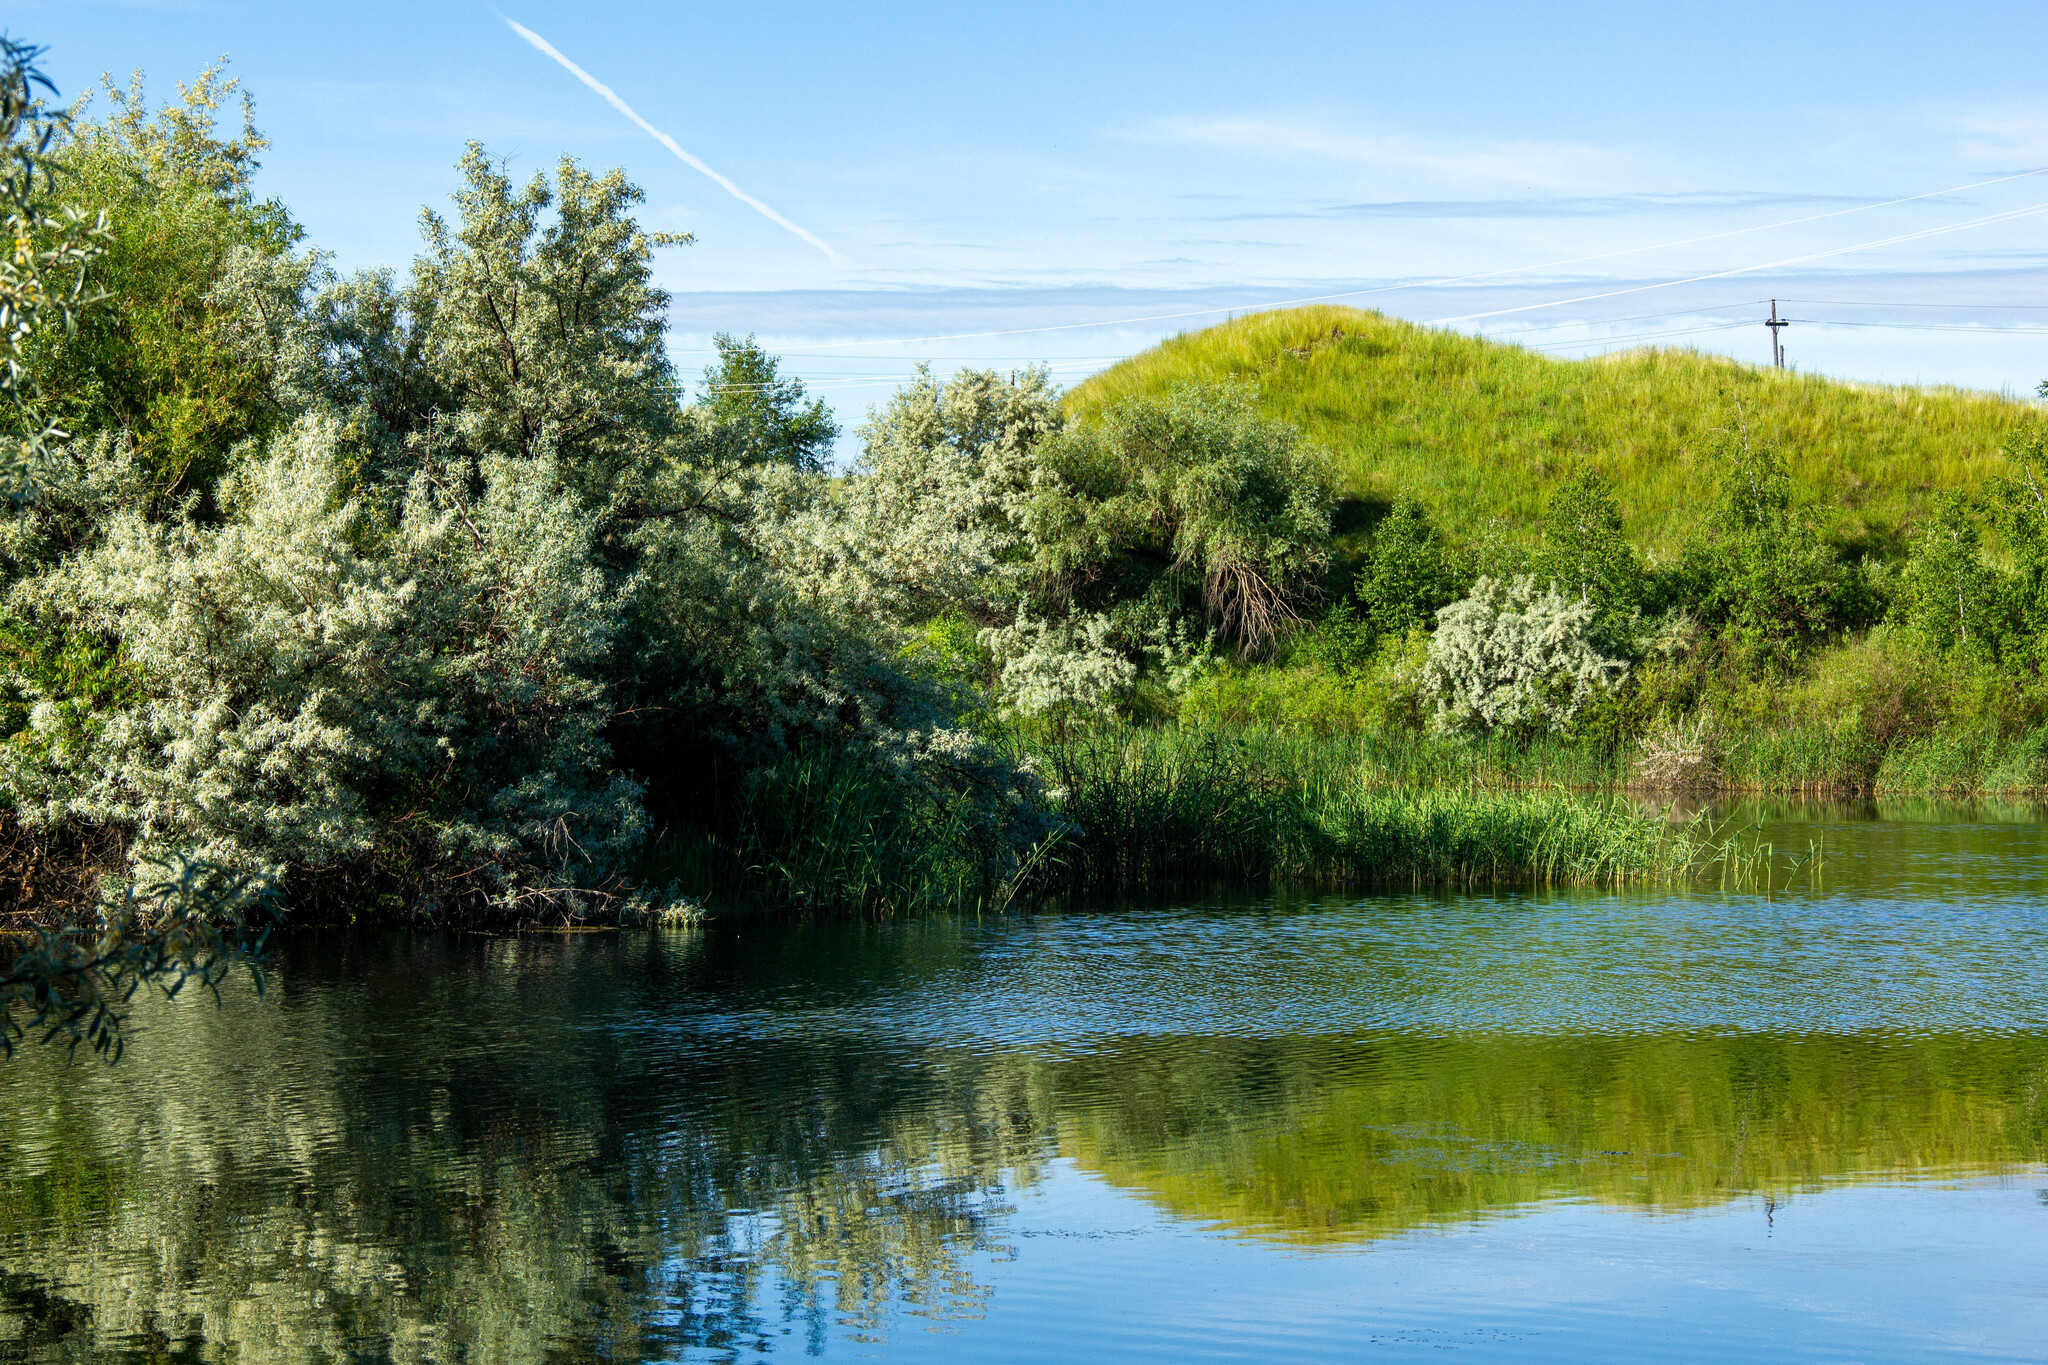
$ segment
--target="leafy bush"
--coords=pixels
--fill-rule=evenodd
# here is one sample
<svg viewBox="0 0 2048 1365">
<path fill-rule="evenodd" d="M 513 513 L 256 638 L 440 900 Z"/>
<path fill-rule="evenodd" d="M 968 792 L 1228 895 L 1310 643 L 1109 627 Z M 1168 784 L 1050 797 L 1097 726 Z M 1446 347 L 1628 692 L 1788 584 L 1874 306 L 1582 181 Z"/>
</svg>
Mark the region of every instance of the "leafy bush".
<svg viewBox="0 0 2048 1365">
<path fill-rule="evenodd" d="M 1064 620 L 1035 619 L 1024 607 L 1012 625 L 983 631 L 981 641 L 1000 662 L 1001 693 L 1005 707 L 1017 715 L 1050 717 L 1063 730 L 1077 714 L 1101 716 L 1112 712 L 1114 703 L 1136 680 L 1136 666 L 1113 641 L 1113 626 L 1107 617 L 1070 615 Z"/>
<path fill-rule="evenodd" d="M 1951 493 L 1938 496 L 1914 536 L 1911 552 L 1900 579 L 1892 615 L 1910 625 L 1931 646 L 1995 657 L 2012 632 L 2017 585 L 1982 559 L 1976 510 L 1967 498 Z"/>
<path fill-rule="evenodd" d="M 1249 726 L 1324 734 L 1348 732 L 1364 728 L 1372 722 L 1364 690 L 1358 679 L 1315 667 L 1234 669 L 1210 675 L 1191 687 L 1179 704 L 1178 719 L 1183 726 L 1214 730 Z"/>
<path fill-rule="evenodd" d="M 1783 664 L 1848 616 L 1855 586 L 1848 564 L 1794 511 L 1784 460 L 1775 450 L 1751 447 L 1745 441 L 1724 444 L 1720 452 L 1725 468 L 1718 500 L 1704 535 L 1689 546 L 1681 571 L 1681 594 L 1707 624 Z"/>
<path fill-rule="evenodd" d="M 1369 646 L 1380 637 L 1433 627 L 1438 611 L 1459 598 L 1470 579 L 1465 566 L 1444 542 L 1421 507 L 1408 499 L 1398 498 L 1375 530 L 1354 589 L 1358 620 L 1365 628 L 1365 643 Z"/>
<path fill-rule="evenodd" d="M 1299 617 L 1327 560 L 1334 495 L 1328 458 L 1291 428 L 1260 417 L 1249 394 L 1236 386 L 1179 388 L 1163 399 L 1141 398 L 1110 407 L 1096 423 L 1055 432 L 1037 451 L 1039 468 L 1027 514 L 1033 592 L 1048 605 L 1071 603 L 1086 612 L 1104 612 L 1122 602 L 1148 602 L 1171 611 L 1198 610 L 1226 640 L 1255 650 L 1268 646 Z"/>
<path fill-rule="evenodd" d="M 41 50 L 0 35 L 0 207 L 10 248 L 0 254 L 0 421 L 0 495 L 17 504 L 35 499 L 39 468 L 68 431 L 50 412 L 51 395 L 33 363 L 37 355 L 76 330 L 81 313 L 98 298 L 87 290 L 87 270 L 106 253 L 105 214 L 49 202 L 57 180 L 57 158 L 51 154 L 70 121 L 51 112 L 46 99 L 55 89 L 35 65 Z"/>
<path fill-rule="evenodd" d="M 908 619 L 957 612 L 981 628 L 1014 622 L 1033 555 L 1025 527 L 1038 470 L 1035 449 L 1064 424 L 1056 395 L 1042 369 L 1007 376 L 965 369 L 949 381 L 934 380 L 922 367 L 916 380 L 900 391 L 862 427 L 863 454 L 844 484 L 844 525 L 855 542 L 835 549 L 834 568 L 841 573 L 862 564 L 878 607 Z"/>
<path fill-rule="evenodd" d="M 394 536 L 377 545 L 360 503 L 340 497 L 336 421 L 309 416 L 222 489 L 229 518 L 221 527 L 153 525 L 131 512 L 114 518 L 102 546 L 16 588 L 13 601 L 26 616 L 115 640 L 147 685 L 99 706 L 91 729 L 79 731 L 28 676 L 16 678 L 33 699 L 26 728 L 0 755 L 0 771 L 24 819 L 132 829 L 137 856 L 162 858 L 181 851 L 248 872 L 333 868 L 359 859 L 412 860 L 420 891 L 466 882 L 484 891 L 549 877 L 581 887 L 639 837 L 636 785 L 612 770 L 601 732 L 608 714 L 602 668 L 617 624 L 617 599 L 589 558 L 593 519 L 560 493 L 552 462 L 494 461 L 468 475 L 421 470 Z"/>
<path fill-rule="evenodd" d="M 1562 731 L 1593 696 L 1612 691 L 1626 675 L 1627 664 L 1601 654 L 1595 644 L 1596 611 L 1586 600 L 1567 600 L 1554 587 L 1538 592 L 1534 578 L 1525 574 L 1507 582 L 1482 576 L 1468 597 L 1438 612 L 1439 626 L 1430 641 L 1421 684 L 1434 705 L 1434 723 L 1440 728 L 1487 732 L 1499 729 Z"/>
<path fill-rule="evenodd" d="M 2012 604 L 2018 628 L 2028 639 L 2027 649 L 2037 664 L 2048 661 L 2048 485 L 2048 424 L 2036 419 L 2020 425 L 2007 440 L 2004 451 L 2015 472 L 1993 486 L 1989 499 L 1994 523 L 2010 564 Z"/>
</svg>

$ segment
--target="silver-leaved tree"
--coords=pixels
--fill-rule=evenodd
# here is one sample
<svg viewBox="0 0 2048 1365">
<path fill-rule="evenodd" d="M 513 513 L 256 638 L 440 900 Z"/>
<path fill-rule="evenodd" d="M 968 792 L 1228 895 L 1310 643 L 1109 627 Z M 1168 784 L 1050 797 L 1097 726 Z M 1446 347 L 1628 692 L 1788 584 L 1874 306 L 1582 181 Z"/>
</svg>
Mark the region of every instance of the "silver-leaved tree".
<svg viewBox="0 0 2048 1365">
<path fill-rule="evenodd" d="M 276 421 L 231 451 L 218 478 L 167 493 L 130 429 L 93 433 L 68 453 L 39 507 L 16 515 L 0 541 L 13 567 L 5 604 L 36 659 L 87 649 L 95 668 L 14 667 L 5 680 L 17 705 L 0 772 L 17 821 L 31 832 L 91 831 L 113 886 L 173 854 L 279 880 L 297 905 L 576 916 L 650 900 L 649 835 L 661 824 L 716 815 L 690 803 L 820 745 L 850 753 L 899 808 L 928 809 L 979 879 L 1007 877 L 1042 827 L 1029 776 L 963 727 L 960 699 L 903 659 L 902 593 L 815 461 L 761 458 L 719 411 L 686 407 L 663 342 L 669 297 L 653 283 L 653 254 L 688 237 L 644 231 L 632 217 L 641 195 L 619 172 L 598 176 L 569 161 L 520 185 L 473 145 L 450 216 L 422 215 L 426 247 L 404 281 L 388 271 L 337 278 L 319 255 L 260 241 L 231 244 L 205 292 L 207 310 Z M 189 100 L 164 112 L 187 137 L 205 120 Z"/>
</svg>

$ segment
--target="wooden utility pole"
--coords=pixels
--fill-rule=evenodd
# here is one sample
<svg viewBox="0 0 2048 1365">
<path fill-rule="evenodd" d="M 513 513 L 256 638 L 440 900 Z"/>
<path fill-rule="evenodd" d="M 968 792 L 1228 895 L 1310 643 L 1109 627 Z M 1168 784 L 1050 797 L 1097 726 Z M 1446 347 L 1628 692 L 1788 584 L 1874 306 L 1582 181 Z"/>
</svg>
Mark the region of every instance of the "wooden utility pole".
<svg viewBox="0 0 2048 1365">
<path fill-rule="evenodd" d="M 1778 316 L 1777 301 L 1774 297 L 1771 301 L 1771 315 L 1766 325 L 1771 329 L 1771 340 L 1774 366 L 1779 369 L 1784 369 L 1784 350 L 1779 330 L 1792 324 L 1787 320 L 1781 320 Z"/>
</svg>

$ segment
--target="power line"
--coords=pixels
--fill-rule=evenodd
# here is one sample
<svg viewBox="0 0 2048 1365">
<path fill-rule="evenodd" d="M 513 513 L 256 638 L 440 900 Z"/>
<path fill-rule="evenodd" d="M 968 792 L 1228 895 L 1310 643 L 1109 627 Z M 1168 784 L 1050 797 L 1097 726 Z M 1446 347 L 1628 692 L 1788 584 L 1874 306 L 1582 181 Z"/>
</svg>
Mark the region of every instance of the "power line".
<svg viewBox="0 0 2048 1365">
<path fill-rule="evenodd" d="M 1545 343 L 1530 343 L 1534 349 L 1553 350 L 1629 345 L 1728 330 L 1755 325 L 1752 319 L 1745 318 L 1702 326 L 1607 338 L 1590 338 L 1578 341 L 1560 341 Z"/>
<path fill-rule="evenodd" d="M 771 391 L 794 379 L 804 385 L 806 393 L 866 387 L 883 384 L 908 382 L 918 377 L 917 371 L 897 371 L 864 375 L 848 374 L 836 372 L 822 375 L 793 373 L 774 383 L 742 383 L 695 386 L 703 393 L 742 393 Z M 1098 363 L 1092 359 L 1078 362 L 1052 362 L 1043 366 L 1050 371 L 1070 370 Z M 1107 357 L 1115 361 L 1125 357 Z"/>
<path fill-rule="evenodd" d="M 2009 326 L 2004 327 L 1955 324 L 1861 321 L 1837 319 L 1795 319 L 1803 324 L 1826 327 L 1841 327 L 1924 330 L 1990 335 L 2048 335 L 2048 326 L 2039 327 Z"/>
<path fill-rule="evenodd" d="M 1656 244 L 1543 263 L 1459 276 L 1415 281 L 1318 296 L 1108 320 L 901 339 L 879 338 L 815 344 L 821 347 L 836 348 L 869 345 L 912 345 L 933 342 L 1035 334 L 1194 318 L 1227 313 L 1248 312 L 1370 296 L 1417 288 L 1432 288 L 1547 270 L 1718 240 L 1911 203 L 2043 174 L 2048 166 L 1960 186 L 1777 222 Z M 1641 288 L 1657 288 L 1729 276 L 1773 267 L 1764 265 Z M 1893 239 L 1901 241 L 2000 220 L 1999 214 L 1984 219 Z M 1888 241 L 1792 259 L 1792 263 L 1863 249 Z M 1501 314 L 1492 313 L 1442 321 L 1461 321 Z M 2043 205 L 2031 210 L 2015 211 L 2014 217 L 2048 207 Z M 1584 299 L 1530 307 L 1559 306 Z M 1617 295 L 1585 296 L 1590 299 Z"/>
<path fill-rule="evenodd" d="M 1555 330 L 1568 327 L 1613 325 L 1621 323 L 1712 312 L 1760 304 L 1766 300 L 1759 299 L 1712 304 L 1696 308 L 1675 310 L 1643 315 L 1633 315 L 1617 318 L 1578 319 L 1491 331 L 1482 331 L 1480 335 L 1489 338 L 1521 335 L 1529 332 Z"/>
<path fill-rule="evenodd" d="M 1564 299 L 1432 320 L 1421 325 L 1441 326 L 1618 297 L 1790 266 L 1920 240 L 1972 228 L 2007 222 L 2048 212 L 2048 201 L 1936 227 L 1764 263 Z M 1176 319 L 1240 311 L 1238 306 L 1126 319 L 920 338 L 876 339 L 842 343 L 815 343 L 826 348 L 856 345 L 912 345 L 927 341 L 978 339 L 988 337 L 1041 334 L 1058 331 Z M 2048 334 L 2048 329 L 1991 328 L 1933 324 L 1827 322 L 1819 320 L 1798 320 L 1813 325 L 1888 327 L 1907 329 L 1980 332 L 2002 331 L 2018 334 Z M 1592 346 L 1607 346 L 1722 330 L 1744 324 L 1740 321 L 1698 328 L 1620 338 L 1593 339 L 1583 342 L 1553 344 L 1556 349 L 1574 349 Z M 1801 223 L 1958 192 L 1947 190 L 1795 220 L 1688 240 L 1689 243 Z M 2029 305 L 1988 305 L 1917 303 L 1890 303 L 1885 301 L 1795 300 L 1827 306 L 2025 309 Z M 822 388 L 861 387 L 916 377 L 892 375 L 856 376 L 835 372 L 812 381 Z M 1263 307 L 1278 307 L 1389 292 L 1405 288 L 1422 287 L 1424 281 L 1382 288 L 1271 303 Z M 1511 336 L 1575 325 L 1601 326 L 1601 320 L 1538 325 L 1494 333 L 1481 332 L 1481 336 Z M 1741 304 L 1714 304 L 1692 309 L 1677 310 L 1605 321 L 1627 321 L 1710 312 Z M 1433 284 L 1460 283 L 1550 267 L 1523 267 L 1427 282 Z M 1772 316 L 1767 325 L 1773 329 L 1773 360 L 1782 369 L 1783 353 L 1776 336 L 1777 330 L 1795 320 L 1777 318 L 1776 300 L 1772 300 Z M 1045 367 L 1063 369 L 1125 358 L 1121 356 L 1063 358 Z M 1957 188 L 1966 189 L 2044 173 L 2048 167 Z M 1569 264 L 1656 249 L 1648 247 L 1555 263 Z M 972 357 L 943 357 L 950 360 L 982 361 L 1011 358 L 976 356 Z M 818 351 L 791 354 L 813 358 L 828 358 Z M 702 354 L 710 352 L 692 351 L 685 354 Z M 1666 245 L 1684 245 L 1686 241 Z"/>
<path fill-rule="evenodd" d="M 948 361 L 966 362 L 1000 360 L 1021 360 L 1034 361 L 1039 358 L 1038 353 L 996 353 L 948 356 L 921 353 L 910 357 L 851 357 L 836 353 L 823 353 L 799 351 L 776 351 L 775 359 L 829 359 L 882 364 L 906 360 L 927 362 Z M 1074 361 L 1123 359 L 1126 353 L 1091 356 L 1064 356 L 1059 359 Z M 673 356 L 718 354 L 716 350 L 683 349 L 671 348 L 669 354 Z"/>
<path fill-rule="evenodd" d="M 1765 263 L 1552 301 L 1430 320 L 1426 325 L 1445 325 L 1629 295 L 1758 272 L 1917 240 L 1976 227 L 2011 221 L 2048 211 L 2048 201 L 2038 204 L 1937 227 Z"/>
<path fill-rule="evenodd" d="M 1782 302 L 1836 306 L 1954 309 L 2016 310 L 2040 312 L 2048 312 L 2048 304 L 2009 304 L 2005 305 L 1895 301 L 1864 301 L 1801 299 L 1787 299 Z"/>
</svg>

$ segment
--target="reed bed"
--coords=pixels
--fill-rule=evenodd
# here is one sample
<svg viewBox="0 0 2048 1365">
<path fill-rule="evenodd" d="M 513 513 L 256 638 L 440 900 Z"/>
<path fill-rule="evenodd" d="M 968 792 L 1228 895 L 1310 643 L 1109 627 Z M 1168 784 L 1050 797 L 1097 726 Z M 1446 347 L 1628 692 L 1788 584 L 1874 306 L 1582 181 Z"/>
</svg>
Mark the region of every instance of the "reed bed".
<svg viewBox="0 0 2048 1365">
<path fill-rule="evenodd" d="M 1370 744 L 1300 737 L 1132 729 L 1099 731 L 1042 752 L 1067 829 L 1042 878 L 1070 892 L 1103 892 L 1214 880 L 1455 887 L 1621 885 L 1682 879 L 1728 855 L 1737 841 L 1713 841 L 1699 821 L 1674 822 L 1617 793 L 1584 797 L 1561 790 L 1395 785 Z"/>
<path fill-rule="evenodd" d="M 648 885 L 669 885 L 707 906 L 871 914 L 999 907 L 1015 894 L 1020 876 L 1011 859 L 990 856 L 977 842 L 979 828 L 966 808 L 889 779 L 856 749 L 822 748 L 790 755 L 754 773 L 730 817 L 715 829 L 685 827 L 669 830 L 656 840 L 639 873 Z"/>
<path fill-rule="evenodd" d="M 1572 887 L 1716 882 L 1727 889 L 1767 891 L 1819 863 L 1817 849 L 1784 857 L 1751 834 L 1714 829 L 1703 817 L 1677 818 L 1618 790 L 1584 793 L 1565 786 L 1506 786 L 1471 780 L 1476 770 L 1497 781 L 1508 769 L 1458 768 L 1426 747 L 1368 738 L 1116 726 L 1032 747 L 1056 819 L 1045 840 L 1019 860 L 1014 849 L 985 846 L 986 831 L 964 808 L 917 796 L 851 751 L 825 750 L 790 756 L 754 775 L 734 819 L 719 829 L 675 829 L 657 841 L 640 874 L 711 906 L 869 914 L 993 910 L 1022 898 L 1124 895 L 1177 886 L 1282 883 L 1424 888 Z"/>
</svg>

